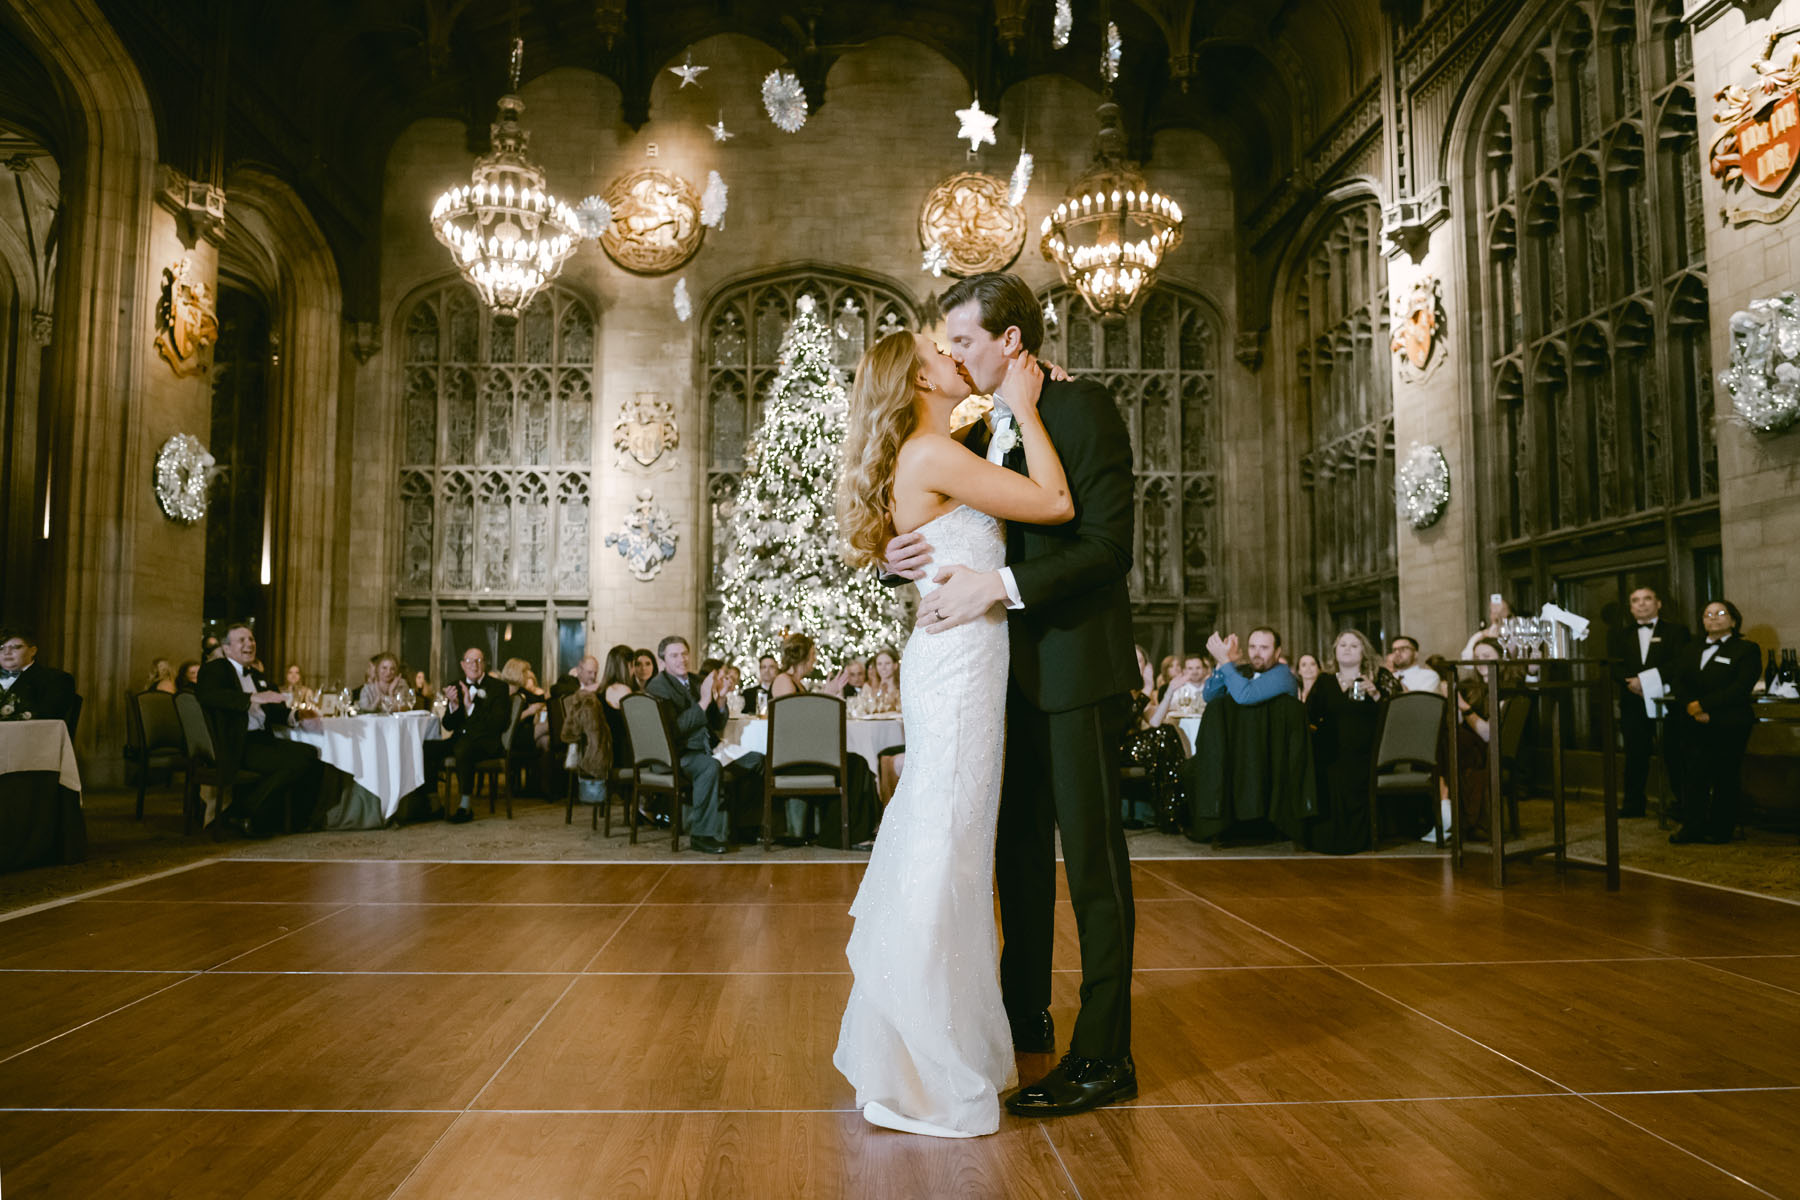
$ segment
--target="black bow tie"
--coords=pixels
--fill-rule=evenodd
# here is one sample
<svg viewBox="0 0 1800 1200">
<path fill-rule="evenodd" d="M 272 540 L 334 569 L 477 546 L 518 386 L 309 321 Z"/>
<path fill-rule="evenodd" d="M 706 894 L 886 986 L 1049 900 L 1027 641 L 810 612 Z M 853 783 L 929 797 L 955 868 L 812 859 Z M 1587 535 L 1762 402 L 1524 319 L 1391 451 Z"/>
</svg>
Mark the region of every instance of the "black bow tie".
<svg viewBox="0 0 1800 1200">
<path fill-rule="evenodd" d="M 19 677 L 22 672 L 15 670 L 0 669 L 0 679 L 15 679 Z"/>
<path fill-rule="evenodd" d="M 1655 625 L 1655 622 L 1639 622 L 1639 628 L 1648 629 L 1654 629 Z"/>
<path fill-rule="evenodd" d="M 1708 638 L 1708 645 L 1716 646 L 1722 644 L 1725 639 L 1723 638 Z"/>
</svg>

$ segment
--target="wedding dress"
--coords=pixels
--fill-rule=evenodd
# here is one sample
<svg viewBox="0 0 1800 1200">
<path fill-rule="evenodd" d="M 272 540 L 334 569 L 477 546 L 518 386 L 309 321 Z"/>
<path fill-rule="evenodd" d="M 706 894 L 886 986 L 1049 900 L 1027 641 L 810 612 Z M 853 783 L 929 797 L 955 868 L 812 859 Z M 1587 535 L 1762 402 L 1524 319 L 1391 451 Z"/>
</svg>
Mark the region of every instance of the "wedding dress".
<svg viewBox="0 0 1800 1200">
<path fill-rule="evenodd" d="M 870 1122 L 910 1132 L 959 1137 L 994 1133 L 999 1125 L 999 1093 L 1017 1083 L 1012 1038 L 1000 991 L 993 877 L 1009 656 L 1005 614 L 996 608 L 978 620 L 936 635 L 914 630 L 901 657 L 901 692 L 907 749 L 905 772 L 887 810 L 851 912 L 856 922 L 846 950 L 854 978 L 833 1063 L 856 1088 L 856 1102 Z M 1005 563 L 1005 532 L 999 520 L 963 505 L 922 525 L 937 563 L 992 571 Z M 917 584 L 922 598 L 936 587 L 928 578 Z"/>
</svg>

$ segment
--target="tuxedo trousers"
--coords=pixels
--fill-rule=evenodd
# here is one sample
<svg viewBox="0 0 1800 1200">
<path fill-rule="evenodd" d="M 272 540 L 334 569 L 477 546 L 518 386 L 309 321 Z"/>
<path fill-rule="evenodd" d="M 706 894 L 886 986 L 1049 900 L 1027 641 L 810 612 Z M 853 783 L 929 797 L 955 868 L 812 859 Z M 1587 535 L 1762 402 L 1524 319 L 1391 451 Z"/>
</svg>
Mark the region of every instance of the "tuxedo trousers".
<svg viewBox="0 0 1800 1200">
<path fill-rule="evenodd" d="M 1118 1059 L 1130 1052 L 1130 995 L 1135 915 L 1120 805 L 1120 748 L 1131 723 L 1131 700 L 1126 693 L 1062 712 L 1046 713 L 1028 700 L 1013 682 L 1008 690 L 1006 742 L 996 847 L 996 880 L 1003 935 L 1000 969 L 1004 1006 L 1016 1027 L 1050 1005 L 1055 905 L 1055 859 L 1058 830 L 1079 938 L 1081 962 L 1080 1008 L 1068 1050 L 1083 1057 Z"/>
<path fill-rule="evenodd" d="M 1656 750 L 1659 723 L 1646 714 L 1643 696 L 1634 695 L 1627 689 L 1620 689 L 1620 732 L 1623 740 L 1625 761 L 1621 810 L 1627 813 L 1645 812 L 1647 784 L 1651 759 Z"/>
<path fill-rule="evenodd" d="M 226 811 L 247 819 L 257 834 L 273 833 L 289 825 L 302 831 L 310 826 L 318 800 L 323 769 L 315 746 L 281 739 L 265 729 L 248 732 L 238 763 L 240 769 L 257 775 L 255 781 L 235 781 Z"/>
<path fill-rule="evenodd" d="M 1741 801 L 1741 779 L 1747 744 L 1754 724 L 1749 721 L 1710 721 L 1705 723 L 1684 719 L 1681 726 L 1680 744 L 1682 751 L 1681 775 L 1684 783 L 1681 793 L 1683 826 L 1697 829 L 1702 835 L 1723 838 L 1735 836 Z"/>
</svg>

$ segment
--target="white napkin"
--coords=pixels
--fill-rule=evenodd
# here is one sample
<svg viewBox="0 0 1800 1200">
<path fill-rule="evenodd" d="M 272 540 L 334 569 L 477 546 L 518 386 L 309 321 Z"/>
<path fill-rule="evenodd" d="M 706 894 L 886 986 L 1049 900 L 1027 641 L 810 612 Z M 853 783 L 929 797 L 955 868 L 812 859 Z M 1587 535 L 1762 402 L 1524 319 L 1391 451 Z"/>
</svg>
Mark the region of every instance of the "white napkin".
<svg viewBox="0 0 1800 1200">
<path fill-rule="evenodd" d="M 1589 630 L 1590 621 L 1551 603 L 1546 603 L 1539 615 L 1543 618 L 1553 620 L 1569 628 L 1572 640 L 1577 641 L 1585 640 Z"/>
<path fill-rule="evenodd" d="M 1663 717 L 1665 712 L 1665 701 L 1668 695 L 1667 688 L 1660 676 L 1660 669 L 1650 668 L 1639 673 L 1638 677 L 1643 696 L 1647 716 L 1656 719 Z"/>
</svg>

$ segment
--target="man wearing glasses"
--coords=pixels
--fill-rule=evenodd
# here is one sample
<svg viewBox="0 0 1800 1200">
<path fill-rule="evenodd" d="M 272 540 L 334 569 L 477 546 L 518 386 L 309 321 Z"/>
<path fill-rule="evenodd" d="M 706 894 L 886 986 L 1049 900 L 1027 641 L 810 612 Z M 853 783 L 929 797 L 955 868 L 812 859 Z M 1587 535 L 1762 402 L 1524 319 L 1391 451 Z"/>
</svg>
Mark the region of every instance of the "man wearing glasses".
<svg viewBox="0 0 1800 1200">
<path fill-rule="evenodd" d="M 510 718 L 510 689 L 505 681 L 487 673 L 485 653 L 479 647 L 466 650 L 461 660 L 462 677 L 441 689 L 447 708 L 442 722 L 449 738 L 425 743 L 427 781 L 436 781 L 446 757 L 454 757 L 460 792 L 460 806 L 447 817 L 451 823 L 466 823 L 473 819 L 472 802 L 477 764 L 485 759 L 502 757 L 504 750 L 501 740 Z"/>
</svg>

